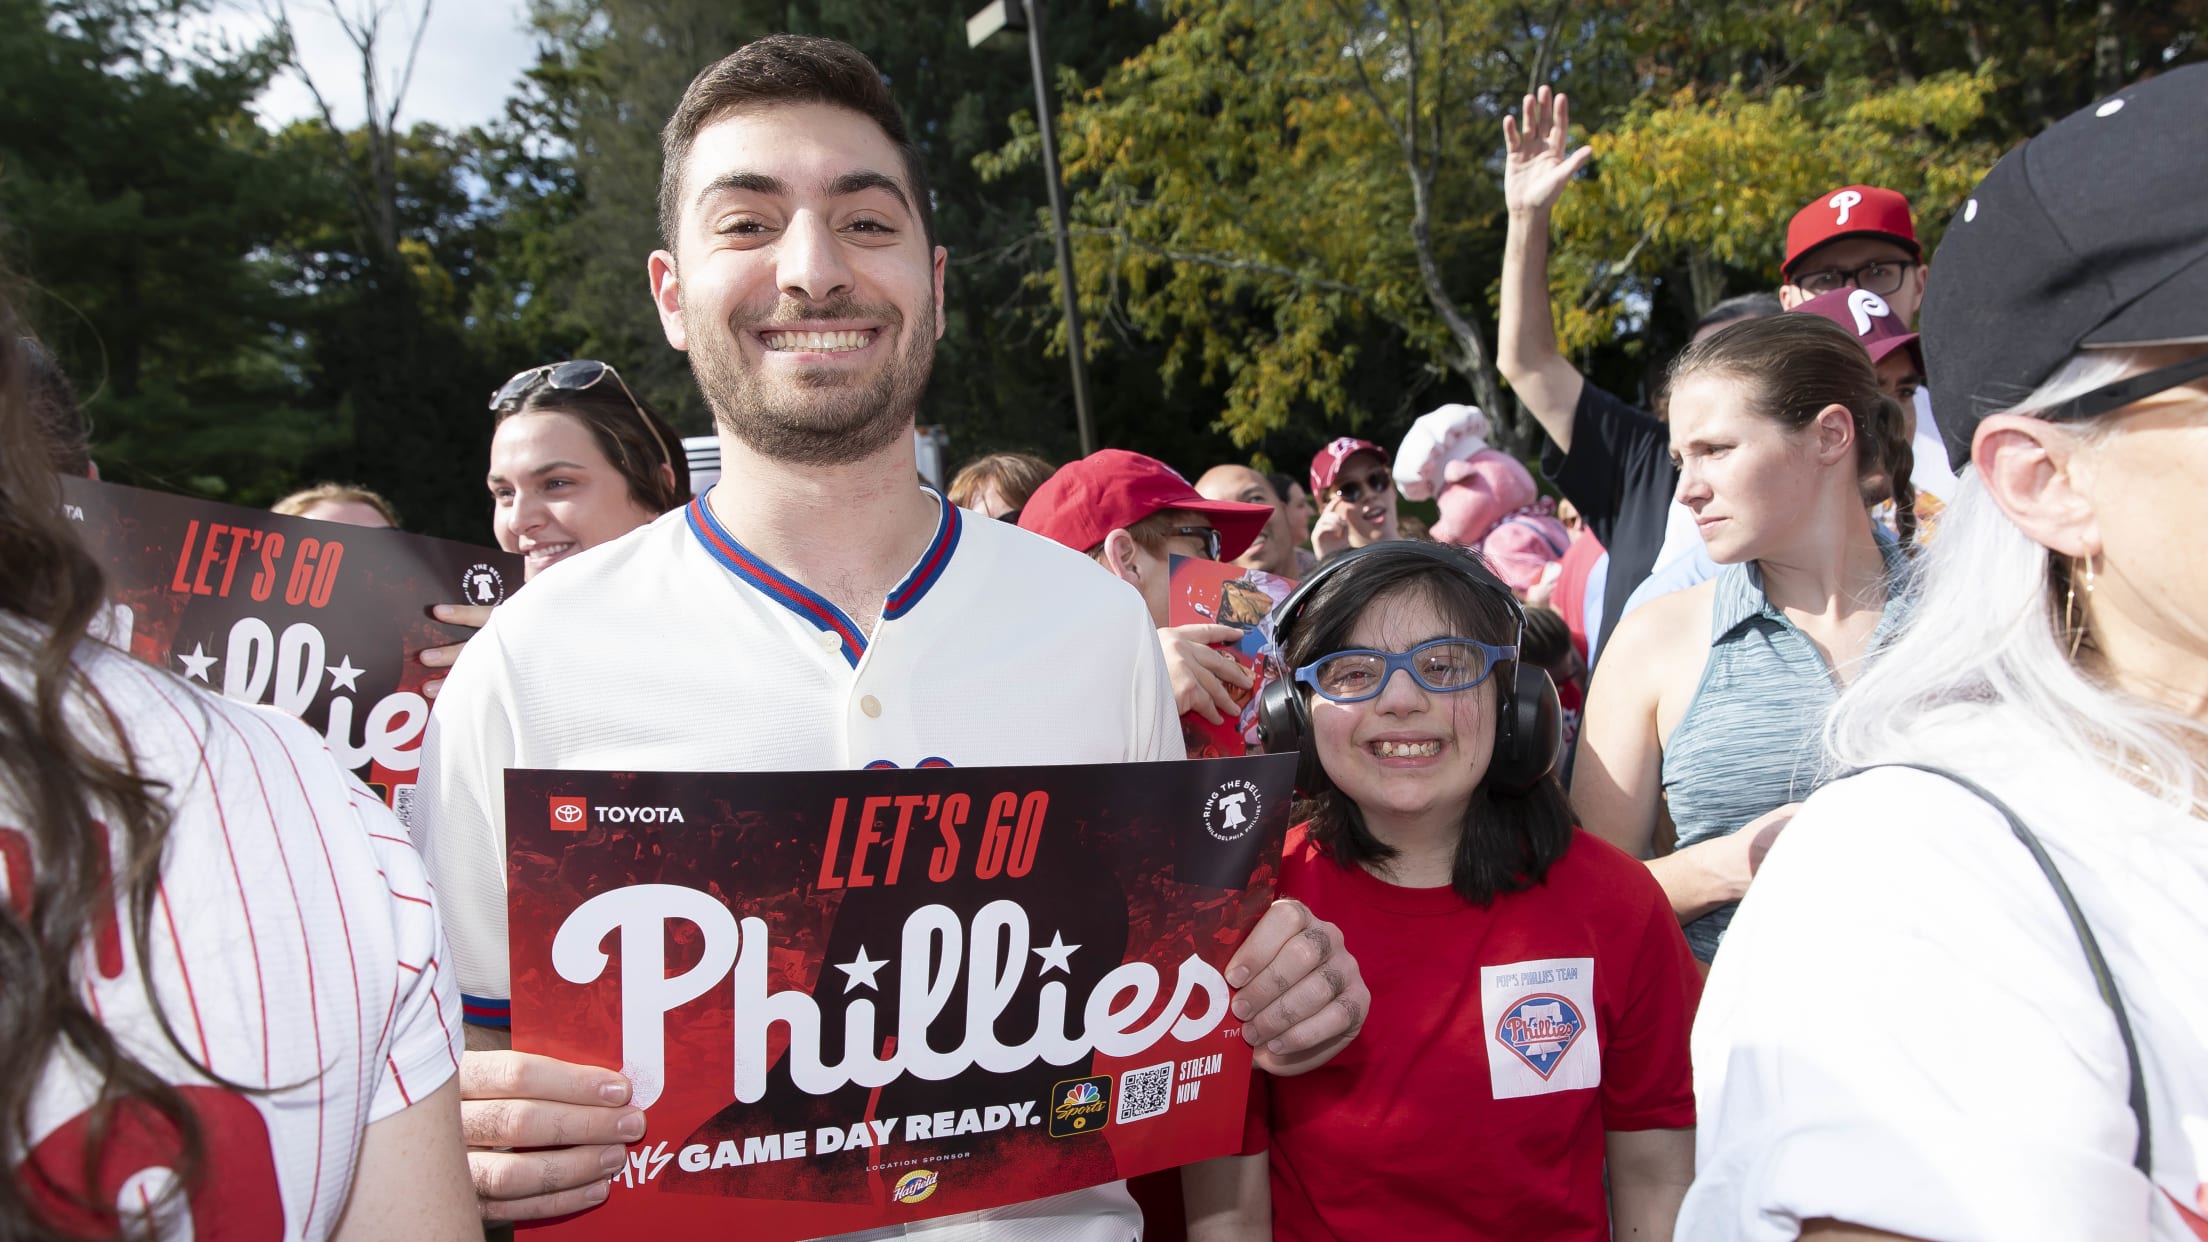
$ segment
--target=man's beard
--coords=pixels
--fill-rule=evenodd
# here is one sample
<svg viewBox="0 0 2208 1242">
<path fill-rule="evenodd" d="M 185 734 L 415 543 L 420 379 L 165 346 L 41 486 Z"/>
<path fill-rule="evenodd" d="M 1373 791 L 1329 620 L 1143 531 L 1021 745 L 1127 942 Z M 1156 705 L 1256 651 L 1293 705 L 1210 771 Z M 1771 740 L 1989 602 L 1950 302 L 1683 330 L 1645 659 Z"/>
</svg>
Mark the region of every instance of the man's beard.
<svg viewBox="0 0 2208 1242">
<path fill-rule="evenodd" d="M 894 338 L 905 319 L 891 305 L 861 305 L 845 297 L 818 305 L 799 308 L 787 302 L 773 314 L 719 324 L 693 319 L 685 307 L 692 372 L 714 415 L 716 425 L 764 456 L 798 465 L 819 466 L 839 465 L 868 458 L 910 431 L 932 369 L 934 318 L 932 303 L 924 303 L 902 352 L 883 361 L 871 378 L 843 373 L 790 376 L 778 384 L 769 381 L 762 369 L 745 363 L 739 342 L 743 334 L 806 320 L 863 319 L 880 322 L 879 337 Z"/>
</svg>

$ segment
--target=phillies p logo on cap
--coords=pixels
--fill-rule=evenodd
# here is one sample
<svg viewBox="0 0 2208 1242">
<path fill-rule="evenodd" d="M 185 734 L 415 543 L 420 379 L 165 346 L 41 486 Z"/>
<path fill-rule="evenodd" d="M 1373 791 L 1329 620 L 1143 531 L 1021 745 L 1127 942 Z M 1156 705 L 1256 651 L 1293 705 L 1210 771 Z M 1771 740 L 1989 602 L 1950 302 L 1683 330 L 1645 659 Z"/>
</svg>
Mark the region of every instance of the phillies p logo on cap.
<svg viewBox="0 0 2208 1242">
<path fill-rule="evenodd" d="M 554 796 L 549 799 L 549 811 L 550 825 L 554 831 L 584 831 L 587 825 L 588 811 L 587 799 L 583 797 L 564 797 Z"/>
</svg>

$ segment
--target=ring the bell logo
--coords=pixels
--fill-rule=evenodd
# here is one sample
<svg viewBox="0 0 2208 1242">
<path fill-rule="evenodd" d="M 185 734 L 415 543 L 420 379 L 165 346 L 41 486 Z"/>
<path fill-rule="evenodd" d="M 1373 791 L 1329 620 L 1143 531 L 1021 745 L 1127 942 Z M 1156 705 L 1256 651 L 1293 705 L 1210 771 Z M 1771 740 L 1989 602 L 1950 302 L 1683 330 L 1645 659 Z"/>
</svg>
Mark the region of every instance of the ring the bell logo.
<svg viewBox="0 0 2208 1242">
<path fill-rule="evenodd" d="M 1067 1137 L 1101 1132 L 1111 1103 L 1112 1078 L 1109 1074 L 1059 1082 L 1053 1087 L 1048 1118 L 1048 1133 L 1053 1137 Z"/>
</svg>

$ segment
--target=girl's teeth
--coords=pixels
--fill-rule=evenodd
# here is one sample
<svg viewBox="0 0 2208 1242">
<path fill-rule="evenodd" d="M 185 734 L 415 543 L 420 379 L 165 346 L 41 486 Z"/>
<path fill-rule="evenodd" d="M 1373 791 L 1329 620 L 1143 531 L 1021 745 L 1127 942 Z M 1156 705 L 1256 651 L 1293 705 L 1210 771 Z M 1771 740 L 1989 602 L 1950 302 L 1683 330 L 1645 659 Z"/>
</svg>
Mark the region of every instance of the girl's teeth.
<svg viewBox="0 0 2208 1242">
<path fill-rule="evenodd" d="M 1384 757 L 1405 757 L 1428 756 L 1438 754 L 1441 745 L 1437 740 L 1417 743 L 1401 742 L 1385 742 L 1377 744 L 1377 752 Z"/>
</svg>

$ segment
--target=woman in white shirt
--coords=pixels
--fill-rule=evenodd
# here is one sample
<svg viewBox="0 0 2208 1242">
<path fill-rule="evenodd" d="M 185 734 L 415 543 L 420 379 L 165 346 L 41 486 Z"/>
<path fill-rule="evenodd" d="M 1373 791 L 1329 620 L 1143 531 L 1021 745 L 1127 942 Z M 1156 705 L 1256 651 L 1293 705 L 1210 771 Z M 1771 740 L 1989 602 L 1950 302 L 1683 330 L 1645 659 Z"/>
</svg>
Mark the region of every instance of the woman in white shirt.
<svg viewBox="0 0 2208 1242">
<path fill-rule="evenodd" d="M 1948 228 L 1924 312 L 1924 336 L 1951 460 L 1962 480 L 1930 554 L 1910 630 L 1839 701 L 1825 735 L 1835 771 L 1869 768 L 1818 791 L 1771 850 L 1710 978 L 1697 1022 L 1698 1180 L 1681 1212 L 1680 1239 L 1833 1238 L 2191 1240 L 2208 1234 L 2208 715 L 2208 489 L 2208 240 L 2198 206 L 2208 191 L 2208 66 L 2171 71 L 2067 119 L 2007 156 Z"/>
</svg>

